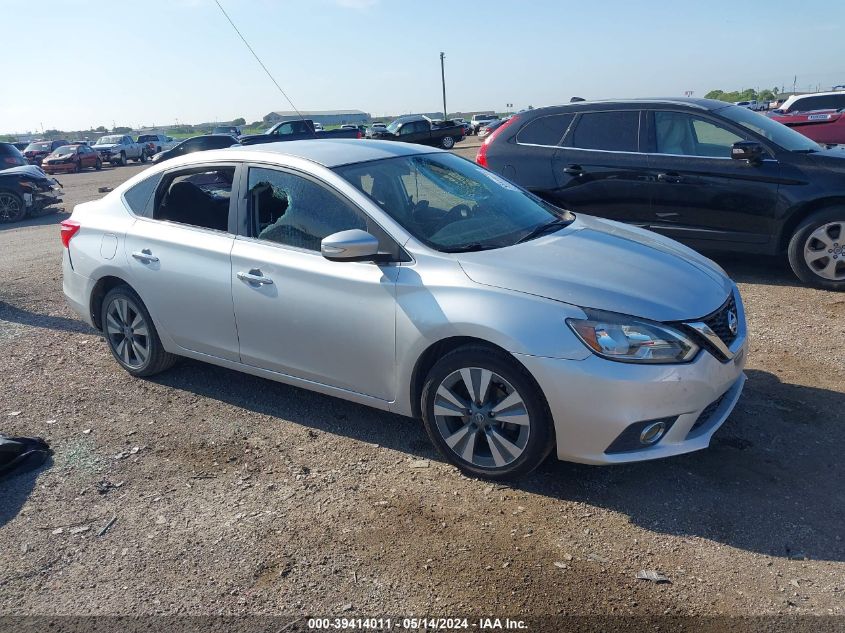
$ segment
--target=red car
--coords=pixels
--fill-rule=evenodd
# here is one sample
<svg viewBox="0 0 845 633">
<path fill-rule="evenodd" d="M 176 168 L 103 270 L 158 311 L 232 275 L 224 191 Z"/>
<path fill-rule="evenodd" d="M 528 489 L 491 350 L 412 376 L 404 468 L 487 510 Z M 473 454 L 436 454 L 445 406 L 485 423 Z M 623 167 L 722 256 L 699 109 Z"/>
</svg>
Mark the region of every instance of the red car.
<svg viewBox="0 0 845 633">
<path fill-rule="evenodd" d="M 23 151 L 24 156 L 29 164 L 40 165 L 45 157 L 57 149 L 62 146 L 68 145 L 68 141 L 64 140 L 54 140 L 52 141 L 40 140 L 31 142 Z"/>
<path fill-rule="evenodd" d="M 42 162 L 41 167 L 46 173 L 51 174 L 58 172 L 78 172 L 87 167 L 92 167 L 99 171 L 102 167 L 102 162 L 98 153 L 85 144 L 72 144 L 60 147 L 47 156 Z"/>
<path fill-rule="evenodd" d="M 845 144 L 845 110 L 826 109 L 801 112 L 790 112 L 782 114 L 776 111 L 769 114 L 772 119 L 790 127 L 796 131 L 819 143 L 828 145 L 837 144 Z"/>
</svg>

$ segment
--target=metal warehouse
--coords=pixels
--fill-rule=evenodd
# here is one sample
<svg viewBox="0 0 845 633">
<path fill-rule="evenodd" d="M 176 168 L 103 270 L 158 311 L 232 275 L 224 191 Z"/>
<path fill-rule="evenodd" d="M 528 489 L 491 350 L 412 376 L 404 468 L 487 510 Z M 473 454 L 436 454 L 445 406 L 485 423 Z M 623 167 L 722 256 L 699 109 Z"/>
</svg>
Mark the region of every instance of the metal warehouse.
<svg viewBox="0 0 845 633">
<path fill-rule="evenodd" d="M 263 117 L 264 121 L 271 124 L 288 119 L 303 117 L 325 125 L 337 125 L 349 123 L 354 124 L 360 124 L 369 123 L 370 119 L 370 114 L 359 110 L 302 110 L 298 113 L 294 111 L 275 111 L 268 114 Z"/>
</svg>

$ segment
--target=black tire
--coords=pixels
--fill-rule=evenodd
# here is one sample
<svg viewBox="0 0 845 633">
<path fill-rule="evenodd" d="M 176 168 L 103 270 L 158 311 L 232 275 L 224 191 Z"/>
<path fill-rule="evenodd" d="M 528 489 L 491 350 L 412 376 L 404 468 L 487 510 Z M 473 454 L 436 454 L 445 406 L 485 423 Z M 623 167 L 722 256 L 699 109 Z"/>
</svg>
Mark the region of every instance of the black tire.
<svg viewBox="0 0 845 633">
<path fill-rule="evenodd" d="M 117 362 L 129 373 L 136 377 L 148 377 L 164 371 L 172 367 L 178 359 L 177 355 L 171 354 L 164 349 L 153 322 L 143 302 L 134 290 L 126 285 L 120 285 L 108 292 L 103 300 L 100 316 L 103 334 L 109 348 Z M 126 347 L 125 339 L 123 348 L 120 347 L 122 336 L 112 334 L 109 329 L 110 325 L 110 312 L 113 303 L 124 300 L 129 309 L 127 321 L 131 323 L 133 314 L 141 316 L 146 326 L 147 336 L 140 335 L 136 339 L 142 339 L 148 351 L 144 359 L 129 352 L 124 356 L 120 350 Z"/>
<path fill-rule="evenodd" d="M 102 168 L 102 163 L 101 159 L 98 158 L 95 165 L 95 169 L 99 172 Z"/>
<path fill-rule="evenodd" d="M 788 258 L 793 271 L 800 280 L 809 285 L 835 291 L 845 291 L 845 207 L 837 206 L 821 210 L 808 217 L 795 229 L 788 246 Z M 825 226 L 829 227 L 826 236 L 831 243 L 825 247 L 819 240 L 810 238 L 816 231 Z M 805 256 L 805 247 L 811 252 L 817 252 L 819 256 L 811 265 Z M 835 265 L 833 278 L 824 277 L 823 268 L 830 264 Z"/>
<path fill-rule="evenodd" d="M 22 197 L 13 191 L 0 190 L 0 223 L 10 223 L 22 220 L 26 215 L 27 211 L 26 206 Z"/>
<path fill-rule="evenodd" d="M 82 169 L 81 162 L 82 161 L 77 161 L 74 166 L 73 173 L 80 173 Z"/>
<path fill-rule="evenodd" d="M 425 428 L 431 440 L 445 459 L 469 475 L 494 480 L 509 480 L 526 475 L 539 466 L 554 448 L 554 437 L 551 414 L 539 387 L 525 368 L 505 353 L 483 346 L 465 346 L 452 351 L 437 361 L 428 374 L 422 391 L 421 406 Z M 437 392 L 444 380 L 462 368 L 477 368 L 489 370 L 509 383 L 515 389 L 524 404 L 530 423 L 525 426 L 529 429 L 527 442 L 517 458 L 503 466 L 484 467 L 466 460 L 449 446 L 438 425 L 434 410 Z M 482 451 L 488 444 L 479 439 L 486 433 L 479 431 L 474 440 Z M 460 425 L 473 421 L 468 418 L 455 418 L 455 424 Z"/>
<path fill-rule="evenodd" d="M 441 139 L 440 147 L 444 149 L 449 150 L 453 148 L 455 144 L 455 139 L 450 136 L 446 136 Z"/>
<path fill-rule="evenodd" d="M 119 163 L 120 166 L 126 166 L 127 164 L 127 158 L 125 152 L 121 152 L 120 154 Z"/>
<path fill-rule="evenodd" d="M 147 162 L 147 155 L 146 151 L 142 151 L 140 156 L 138 160 L 139 163 L 143 164 Z"/>
</svg>

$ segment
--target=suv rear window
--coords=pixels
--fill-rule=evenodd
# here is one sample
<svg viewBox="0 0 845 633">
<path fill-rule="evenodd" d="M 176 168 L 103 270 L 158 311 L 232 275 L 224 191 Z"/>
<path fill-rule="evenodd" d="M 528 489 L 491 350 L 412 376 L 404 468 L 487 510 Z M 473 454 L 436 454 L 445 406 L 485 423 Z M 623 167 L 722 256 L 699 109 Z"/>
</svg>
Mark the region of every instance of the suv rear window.
<svg viewBox="0 0 845 633">
<path fill-rule="evenodd" d="M 638 152 L 639 120 L 639 111 L 618 111 L 592 112 L 582 113 L 578 118 L 575 129 L 566 145 L 576 148 L 593 150 Z"/>
<path fill-rule="evenodd" d="M 559 145 L 574 118 L 574 113 L 542 116 L 531 121 L 518 132 L 516 139 L 517 143 L 526 144 L 550 146 L 555 146 Z"/>
</svg>

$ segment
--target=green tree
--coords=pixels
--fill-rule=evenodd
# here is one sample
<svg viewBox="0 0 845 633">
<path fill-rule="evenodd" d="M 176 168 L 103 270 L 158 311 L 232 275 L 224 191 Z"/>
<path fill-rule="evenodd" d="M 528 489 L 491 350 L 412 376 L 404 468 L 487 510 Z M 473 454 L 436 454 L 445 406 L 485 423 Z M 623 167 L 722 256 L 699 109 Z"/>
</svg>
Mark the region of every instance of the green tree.
<svg viewBox="0 0 845 633">
<path fill-rule="evenodd" d="M 131 127 L 121 126 L 117 126 L 113 129 L 113 133 L 120 134 L 126 134 L 131 133 L 132 129 Z"/>
<path fill-rule="evenodd" d="M 93 131 L 105 133 L 108 131 L 106 127 L 101 125 L 102 126 L 99 126 Z"/>
<path fill-rule="evenodd" d="M 244 118 L 240 117 L 235 119 L 231 122 L 231 125 L 236 126 L 245 126 L 246 122 Z"/>
</svg>

